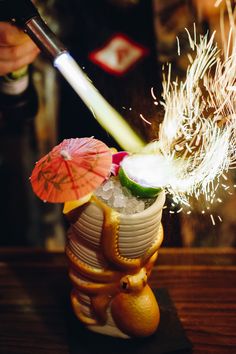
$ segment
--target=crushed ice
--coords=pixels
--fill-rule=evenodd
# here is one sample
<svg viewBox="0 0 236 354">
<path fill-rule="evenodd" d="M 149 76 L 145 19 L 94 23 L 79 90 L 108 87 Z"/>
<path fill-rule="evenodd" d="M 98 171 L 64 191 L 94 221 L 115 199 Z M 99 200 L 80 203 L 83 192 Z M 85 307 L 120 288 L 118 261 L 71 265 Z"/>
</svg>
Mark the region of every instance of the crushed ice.
<svg viewBox="0 0 236 354">
<path fill-rule="evenodd" d="M 103 183 L 94 193 L 97 197 L 114 209 L 119 212 L 123 214 L 133 214 L 141 212 L 150 206 L 155 200 L 155 198 L 151 198 L 143 199 L 133 196 L 129 190 L 121 185 L 118 177 L 112 177 Z"/>
</svg>

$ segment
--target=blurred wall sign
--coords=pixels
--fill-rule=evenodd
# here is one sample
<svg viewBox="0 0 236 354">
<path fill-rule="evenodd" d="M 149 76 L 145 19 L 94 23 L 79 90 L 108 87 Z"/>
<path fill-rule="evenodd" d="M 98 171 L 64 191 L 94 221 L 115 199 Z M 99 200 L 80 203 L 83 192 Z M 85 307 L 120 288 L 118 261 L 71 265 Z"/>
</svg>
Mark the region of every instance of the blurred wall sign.
<svg viewBox="0 0 236 354">
<path fill-rule="evenodd" d="M 149 54 L 149 50 L 145 47 L 138 43 L 134 41 L 124 34 L 120 33 L 113 36 L 106 42 L 104 46 L 100 48 L 95 50 L 89 54 L 89 59 L 94 63 L 101 67 L 105 71 L 111 74 L 119 76 L 123 75 L 133 67 L 136 63 Z"/>
</svg>

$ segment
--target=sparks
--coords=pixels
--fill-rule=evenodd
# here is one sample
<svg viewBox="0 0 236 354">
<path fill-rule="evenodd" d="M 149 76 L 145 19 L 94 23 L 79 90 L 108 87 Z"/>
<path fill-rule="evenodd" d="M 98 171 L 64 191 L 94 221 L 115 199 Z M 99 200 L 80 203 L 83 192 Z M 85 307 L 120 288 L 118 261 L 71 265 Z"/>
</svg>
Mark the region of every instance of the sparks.
<svg viewBox="0 0 236 354">
<path fill-rule="evenodd" d="M 215 226 L 215 221 L 213 215 L 212 214 L 210 215 L 213 226 Z"/>
<path fill-rule="evenodd" d="M 154 93 L 154 89 L 155 88 L 151 87 L 151 94 L 155 102 L 156 100 L 157 102 L 157 99 Z"/>
<path fill-rule="evenodd" d="M 192 55 L 189 59 L 189 64 L 184 81 L 171 81 L 171 63 L 163 67 L 163 99 L 159 102 L 165 109 L 164 119 L 159 128 L 159 142 L 150 143 L 147 151 L 161 155 L 163 159 L 163 167 L 160 160 L 159 171 L 168 168 L 169 175 L 166 181 L 166 189 L 176 202 L 186 206 L 190 205 L 189 198 L 194 197 L 198 199 L 203 196 L 208 205 L 207 209 L 216 201 L 220 202 L 216 192 L 221 184 L 220 178 L 227 182 L 227 173 L 229 169 L 236 167 L 236 129 L 235 125 L 236 117 L 236 102 L 235 98 L 236 76 L 236 25 L 232 19 L 236 16 L 231 16 L 231 30 L 229 31 L 228 46 L 221 52 L 215 42 L 215 32 L 210 38 L 208 35 L 197 37 L 195 25 L 193 38 L 187 30 Z M 156 177 L 156 185 L 160 180 L 160 175 L 151 176 L 153 184 Z M 230 187 L 223 183 L 223 188 L 227 191 Z"/>
<path fill-rule="evenodd" d="M 176 37 L 177 43 L 177 52 L 180 57 L 181 52 L 180 49 L 180 42 L 178 37 Z"/>
<path fill-rule="evenodd" d="M 138 181 L 143 181 L 153 187 L 161 187 L 171 196 L 175 206 L 181 205 L 178 212 L 184 208 L 191 208 L 190 198 L 194 197 L 198 201 L 203 202 L 202 214 L 207 213 L 215 202 L 221 202 L 216 192 L 222 185 L 225 191 L 229 190 L 227 174 L 228 170 L 236 167 L 236 99 L 235 90 L 228 89 L 236 86 L 236 26 L 232 19 L 236 18 L 229 13 L 231 28 L 229 32 L 228 43 L 222 51 L 218 49 L 215 39 L 215 34 L 197 37 L 195 25 L 193 36 L 187 31 L 191 53 L 185 79 L 181 81 L 178 77 L 172 80 L 171 67 L 170 63 L 163 65 L 163 89 L 162 98 L 159 103 L 164 109 L 164 120 L 159 126 L 159 139 L 147 145 L 133 160 L 134 173 Z M 152 87 L 151 92 L 154 99 L 156 99 Z M 211 214 L 212 222 L 215 226 L 215 220 Z M 149 124 L 147 120 L 140 114 L 141 118 Z"/>
<path fill-rule="evenodd" d="M 222 218 L 218 215 L 218 218 L 220 222 L 222 222 Z"/>
<path fill-rule="evenodd" d="M 236 152 L 235 124 L 236 110 L 236 102 L 235 91 L 228 88 L 234 88 L 236 81 L 236 32 L 235 27 L 230 32 L 229 41 L 233 42 L 232 53 L 228 50 L 222 55 L 214 41 L 215 33 L 210 37 L 201 35 L 198 41 L 195 30 L 193 39 L 188 30 L 189 43 L 195 55 L 191 55 L 190 63 L 186 75 L 185 81 L 178 82 L 178 79 L 171 83 L 171 68 L 169 64 L 167 74 L 163 74 L 163 99 L 161 103 L 164 107 L 165 111 L 164 119 L 160 127 L 159 136 L 158 152 L 164 156 L 171 174 L 167 182 L 166 189 L 180 203 L 187 204 L 189 196 L 194 196 L 198 199 L 200 195 L 204 195 L 209 204 L 213 204 L 216 198 L 216 191 L 219 186 L 220 177 L 227 181 L 226 173 L 231 168 L 235 168 Z M 224 185 L 224 189 L 228 190 L 229 186 Z"/>
<path fill-rule="evenodd" d="M 178 213 L 182 212 L 183 208 L 182 207 L 175 212 Z"/>
<path fill-rule="evenodd" d="M 140 112 L 140 118 L 146 123 L 150 125 L 153 124 L 151 122 L 144 118 L 144 117 Z"/>
</svg>

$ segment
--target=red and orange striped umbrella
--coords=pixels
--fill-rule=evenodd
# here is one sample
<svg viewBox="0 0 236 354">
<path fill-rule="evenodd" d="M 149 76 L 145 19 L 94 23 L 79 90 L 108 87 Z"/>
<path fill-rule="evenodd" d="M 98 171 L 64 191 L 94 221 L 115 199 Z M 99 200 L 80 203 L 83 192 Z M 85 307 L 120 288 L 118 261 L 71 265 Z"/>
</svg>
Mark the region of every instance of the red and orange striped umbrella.
<svg viewBox="0 0 236 354">
<path fill-rule="evenodd" d="M 63 203 L 67 201 L 76 200 L 81 198 L 89 193 L 93 192 L 110 174 L 112 163 L 112 154 L 109 148 L 102 142 L 93 138 L 76 138 L 74 139 L 66 139 L 60 144 L 55 147 L 46 155 L 37 162 L 30 178 L 33 190 L 38 197 L 45 201 L 56 203 Z"/>
</svg>

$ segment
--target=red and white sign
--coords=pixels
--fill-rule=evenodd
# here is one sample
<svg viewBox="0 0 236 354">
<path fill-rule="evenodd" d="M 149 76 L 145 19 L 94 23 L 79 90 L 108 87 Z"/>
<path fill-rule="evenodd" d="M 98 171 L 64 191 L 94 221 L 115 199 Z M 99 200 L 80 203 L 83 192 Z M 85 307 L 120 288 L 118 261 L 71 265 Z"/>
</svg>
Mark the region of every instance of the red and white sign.
<svg viewBox="0 0 236 354">
<path fill-rule="evenodd" d="M 108 72 L 115 75 L 122 75 L 128 71 L 132 66 L 142 58 L 148 55 L 149 50 L 141 45 L 135 42 L 124 34 L 116 34 L 101 48 L 94 50 L 89 56 L 90 60 Z"/>
</svg>

